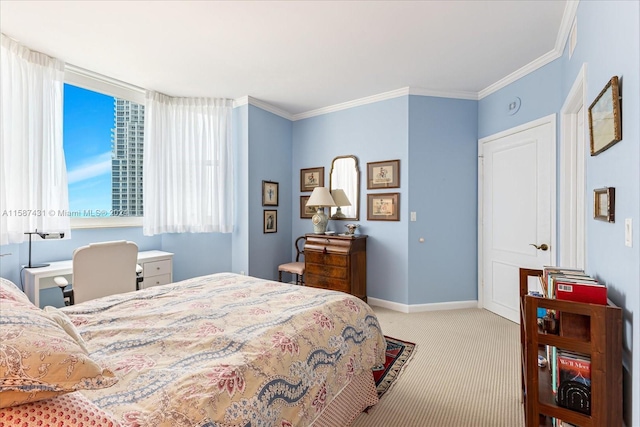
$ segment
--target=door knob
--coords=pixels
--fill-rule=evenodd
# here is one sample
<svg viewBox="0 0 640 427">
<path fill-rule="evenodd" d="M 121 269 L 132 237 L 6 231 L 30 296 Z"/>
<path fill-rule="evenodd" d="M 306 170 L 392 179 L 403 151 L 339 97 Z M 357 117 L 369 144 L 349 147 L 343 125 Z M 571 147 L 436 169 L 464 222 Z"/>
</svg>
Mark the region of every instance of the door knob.
<svg viewBox="0 0 640 427">
<path fill-rule="evenodd" d="M 539 245 L 539 246 L 535 244 L 529 244 L 534 247 L 539 250 L 546 251 L 549 249 L 548 245 L 543 243 L 544 244 Z"/>
</svg>

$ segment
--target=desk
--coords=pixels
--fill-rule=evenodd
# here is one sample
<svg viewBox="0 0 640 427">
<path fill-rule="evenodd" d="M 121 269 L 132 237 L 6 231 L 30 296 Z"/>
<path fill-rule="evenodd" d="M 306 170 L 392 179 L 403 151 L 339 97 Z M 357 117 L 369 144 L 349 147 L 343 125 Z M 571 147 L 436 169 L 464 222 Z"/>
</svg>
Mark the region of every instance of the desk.
<svg viewBox="0 0 640 427">
<path fill-rule="evenodd" d="M 64 260 L 66 261 L 51 262 L 49 266 L 37 268 L 24 268 L 24 292 L 34 304 L 39 308 L 39 296 L 40 290 L 52 287 L 57 287 L 53 280 L 54 277 L 61 276 L 72 276 L 72 260 Z M 140 288 L 146 288 L 171 283 L 172 281 L 172 261 L 173 253 L 155 250 L 138 252 L 138 262 L 143 268 L 143 280 Z"/>
</svg>

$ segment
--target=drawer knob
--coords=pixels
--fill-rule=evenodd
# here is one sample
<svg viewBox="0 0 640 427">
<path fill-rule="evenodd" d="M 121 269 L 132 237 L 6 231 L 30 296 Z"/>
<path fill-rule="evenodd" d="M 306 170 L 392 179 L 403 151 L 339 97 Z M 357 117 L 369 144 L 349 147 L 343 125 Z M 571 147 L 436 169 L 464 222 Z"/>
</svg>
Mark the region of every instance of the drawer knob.
<svg viewBox="0 0 640 427">
<path fill-rule="evenodd" d="M 327 249 L 325 246 L 323 249 L 323 254 L 327 254 Z"/>
<path fill-rule="evenodd" d="M 157 270 L 160 270 L 160 267 L 157 267 Z"/>
</svg>

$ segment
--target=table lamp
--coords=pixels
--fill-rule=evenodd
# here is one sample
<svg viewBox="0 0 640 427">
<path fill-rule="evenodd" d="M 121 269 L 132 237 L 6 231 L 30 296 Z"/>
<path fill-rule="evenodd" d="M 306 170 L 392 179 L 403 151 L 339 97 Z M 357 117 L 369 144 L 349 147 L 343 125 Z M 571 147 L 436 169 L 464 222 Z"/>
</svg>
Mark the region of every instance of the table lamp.
<svg viewBox="0 0 640 427">
<path fill-rule="evenodd" d="M 314 227 L 314 234 L 325 234 L 329 217 L 324 213 L 324 207 L 335 207 L 336 205 L 332 197 L 328 188 L 324 187 L 315 187 L 309 199 L 305 205 L 309 207 L 317 207 L 317 212 L 313 215 L 312 220 Z"/>
<path fill-rule="evenodd" d="M 335 214 L 331 216 L 331 219 L 341 219 L 346 218 L 344 214 L 341 210 L 341 206 L 351 206 L 351 204 L 343 189 L 334 189 L 331 193 L 337 207 Z"/>
</svg>

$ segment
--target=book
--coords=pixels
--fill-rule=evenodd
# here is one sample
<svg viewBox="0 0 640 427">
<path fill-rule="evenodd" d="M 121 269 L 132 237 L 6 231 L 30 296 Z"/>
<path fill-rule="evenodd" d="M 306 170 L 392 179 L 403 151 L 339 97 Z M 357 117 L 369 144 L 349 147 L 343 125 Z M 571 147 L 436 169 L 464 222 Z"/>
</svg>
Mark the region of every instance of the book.
<svg viewBox="0 0 640 427">
<path fill-rule="evenodd" d="M 558 382 L 556 399 L 558 405 L 587 415 L 591 414 L 591 362 L 589 356 L 565 350 L 558 350 L 557 355 L 557 367 L 558 371 L 557 382 Z"/>
<path fill-rule="evenodd" d="M 577 302 L 607 305 L 607 289 L 605 285 L 600 283 L 595 280 L 564 278 L 557 278 L 555 282 L 556 291 L 555 292 L 556 298 L 560 300 L 567 300 Z"/>
</svg>

